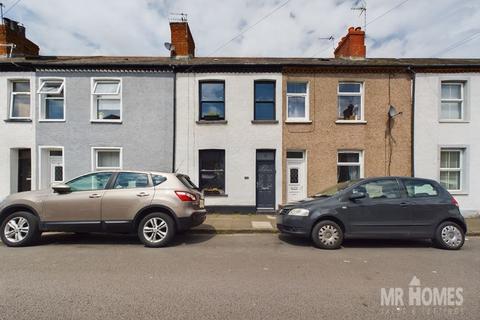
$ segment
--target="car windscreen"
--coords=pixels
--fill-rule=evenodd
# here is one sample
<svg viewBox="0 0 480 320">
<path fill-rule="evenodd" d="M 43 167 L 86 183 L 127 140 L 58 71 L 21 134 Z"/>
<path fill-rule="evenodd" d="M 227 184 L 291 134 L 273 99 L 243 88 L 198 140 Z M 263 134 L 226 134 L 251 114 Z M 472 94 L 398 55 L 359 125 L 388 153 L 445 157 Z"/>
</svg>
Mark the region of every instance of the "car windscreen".
<svg viewBox="0 0 480 320">
<path fill-rule="evenodd" d="M 342 191 L 351 186 L 355 184 L 361 180 L 350 180 L 348 181 L 342 182 L 327 188 L 318 193 L 313 196 L 316 197 L 329 197 L 334 195 L 341 191 Z"/>
<path fill-rule="evenodd" d="M 198 188 L 191 180 L 189 176 L 185 175 L 177 175 L 177 177 L 186 187 L 191 189 L 198 190 Z"/>
</svg>

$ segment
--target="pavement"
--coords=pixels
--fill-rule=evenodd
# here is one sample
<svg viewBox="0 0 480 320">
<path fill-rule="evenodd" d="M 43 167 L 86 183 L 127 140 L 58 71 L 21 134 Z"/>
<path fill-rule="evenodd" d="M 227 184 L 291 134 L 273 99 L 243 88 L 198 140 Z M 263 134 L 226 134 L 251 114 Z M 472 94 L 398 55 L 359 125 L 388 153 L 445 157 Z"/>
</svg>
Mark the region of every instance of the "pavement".
<svg viewBox="0 0 480 320">
<path fill-rule="evenodd" d="M 428 241 L 347 241 L 341 250 L 330 251 L 313 248 L 309 241 L 285 236 L 266 234 L 238 234 L 228 235 L 183 233 L 177 236 L 172 246 L 159 249 L 144 248 L 135 236 L 94 234 L 82 235 L 64 233 L 44 234 L 39 246 L 11 249 L 0 244 L 0 316 L 2 320 L 19 319 L 178 319 L 411 319 L 477 319 L 480 312 L 480 237 L 469 237 L 461 251 L 449 251 L 432 248 Z M 406 298 L 399 304 L 386 306 L 381 303 L 382 289 L 408 290 L 415 276 L 422 290 L 449 288 L 460 290 L 462 301 L 454 299 L 459 305 L 434 307 L 430 305 L 411 306 Z"/>
<path fill-rule="evenodd" d="M 213 213 L 207 215 L 206 221 L 201 225 L 192 229 L 192 232 L 197 233 L 211 233 L 218 234 L 241 233 L 277 233 L 275 218 L 274 214 L 270 215 L 264 214 L 217 214 Z M 472 236 L 480 236 L 480 217 L 466 219 L 467 227 L 467 235 Z"/>
</svg>

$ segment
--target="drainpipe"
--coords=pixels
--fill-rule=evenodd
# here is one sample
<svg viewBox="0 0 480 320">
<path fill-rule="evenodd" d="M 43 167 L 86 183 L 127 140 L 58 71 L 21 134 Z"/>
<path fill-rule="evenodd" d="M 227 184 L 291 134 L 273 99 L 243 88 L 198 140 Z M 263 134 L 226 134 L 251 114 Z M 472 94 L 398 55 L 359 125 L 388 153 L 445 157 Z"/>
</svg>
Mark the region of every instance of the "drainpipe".
<svg viewBox="0 0 480 320">
<path fill-rule="evenodd" d="M 172 172 L 175 173 L 176 171 L 175 165 L 176 157 L 176 107 L 177 109 L 176 102 L 176 89 L 177 73 L 175 69 L 175 66 L 172 66 L 173 74 L 173 125 L 173 141 L 172 168 Z"/>
<path fill-rule="evenodd" d="M 412 114 L 411 119 L 411 144 L 412 142 L 411 149 L 411 174 L 413 178 L 415 175 L 415 144 L 414 146 L 415 140 L 415 93 L 416 77 L 416 73 L 412 68 L 412 66 L 408 66 L 406 71 L 410 72 L 412 80 L 412 84 L 411 88 L 412 94 L 412 106 L 411 110 Z"/>
</svg>

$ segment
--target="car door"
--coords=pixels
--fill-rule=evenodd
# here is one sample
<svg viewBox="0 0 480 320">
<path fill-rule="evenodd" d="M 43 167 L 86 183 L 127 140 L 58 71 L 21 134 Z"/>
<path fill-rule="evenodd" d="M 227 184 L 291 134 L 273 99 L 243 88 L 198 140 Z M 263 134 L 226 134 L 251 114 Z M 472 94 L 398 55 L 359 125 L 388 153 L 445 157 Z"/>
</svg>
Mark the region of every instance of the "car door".
<svg viewBox="0 0 480 320">
<path fill-rule="evenodd" d="M 410 178 L 412 179 L 402 179 L 405 190 L 410 203 L 411 213 L 411 235 L 414 237 L 429 237 L 433 236 L 434 230 L 441 219 L 446 218 L 448 215 L 445 211 L 449 204 L 449 201 L 440 196 L 440 191 L 435 184 L 427 180 Z"/>
<path fill-rule="evenodd" d="M 99 172 L 82 176 L 66 183 L 70 188 L 70 192 L 66 193 L 52 193 L 43 201 L 43 209 L 44 223 L 51 229 L 60 230 L 73 228 L 76 226 L 94 229 L 100 228 L 101 204 L 102 198 L 109 181 L 112 176 L 112 172 Z"/>
<path fill-rule="evenodd" d="M 351 193 L 361 192 L 365 194 L 365 198 L 354 200 L 358 207 L 358 210 L 351 210 L 347 217 L 350 227 L 350 231 L 352 235 L 374 237 L 401 237 L 408 236 L 410 224 L 410 210 L 407 200 L 401 191 L 400 185 L 396 179 L 392 178 L 390 179 L 385 179 L 369 180 L 354 188 Z"/>
<path fill-rule="evenodd" d="M 150 178 L 149 174 L 145 173 L 129 172 L 121 172 L 116 175 L 112 188 L 106 191 L 102 201 L 101 220 L 106 224 L 107 228 L 116 226 L 121 227 L 122 224 L 129 224 L 134 218 L 137 213 L 143 208 L 151 204 L 155 191 Z"/>
</svg>

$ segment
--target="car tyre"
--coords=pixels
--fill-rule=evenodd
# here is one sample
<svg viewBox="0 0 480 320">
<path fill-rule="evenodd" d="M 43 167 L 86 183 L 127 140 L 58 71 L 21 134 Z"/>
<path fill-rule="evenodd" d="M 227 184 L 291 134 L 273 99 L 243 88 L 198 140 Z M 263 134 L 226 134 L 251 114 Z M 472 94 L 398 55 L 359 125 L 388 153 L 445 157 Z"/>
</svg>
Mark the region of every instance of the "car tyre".
<svg viewBox="0 0 480 320">
<path fill-rule="evenodd" d="M 9 247 L 23 247 L 32 245 L 39 241 L 41 234 L 39 230 L 39 221 L 37 217 L 29 212 L 23 211 L 19 211 L 8 215 L 1 225 L 0 238 L 5 245 Z"/>
<path fill-rule="evenodd" d="M 331 250 L 340 248 L 340 247 L 343 242 L 343 232 L 340 226 L 336 223 L 332 221 L 326 220 L 318 222 L 313 228 L 311 235 L 312 240 L 315 246 L 322 249 L 329 249 Z"/>
<path fill-rule="evenodd" d="M 147 247 L 151 247 L 155 248 L 167 246 L 173 238 L 176 230 L 174 221 L 168 214 L 159 212 L 149 214 L 142 219 L 139 224 L 138 229 L 138 236 L 142 243 Z"/>
<path fill-rule="evenodd" d="M 445 221 L 438 226 L 435 233 L 434 243 L 439 247 L 443 249 L 452 250 L 459 250 L 463 246 L 465 239 L 465 233 L 463 229 L 457 224 L 453 222 L 449 221 Z"/>
</svg>

